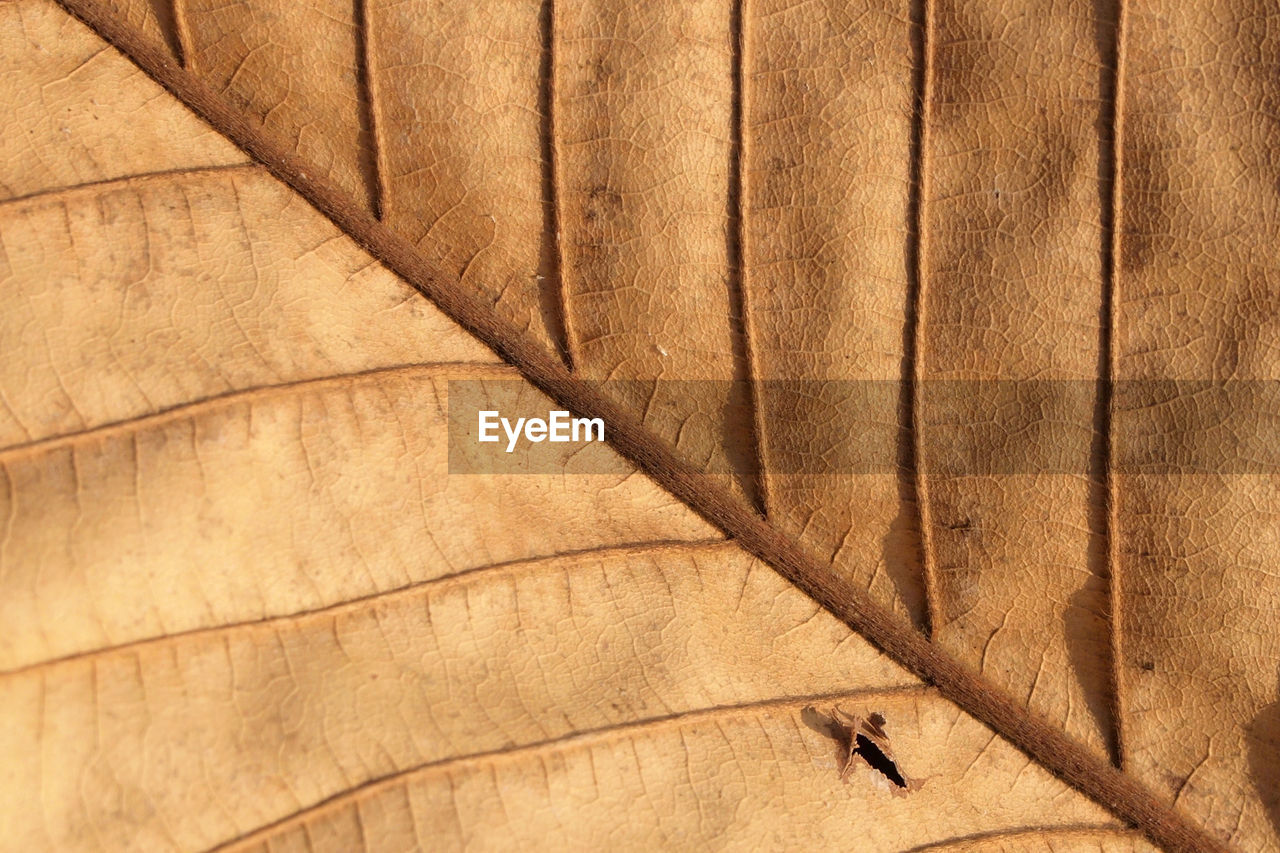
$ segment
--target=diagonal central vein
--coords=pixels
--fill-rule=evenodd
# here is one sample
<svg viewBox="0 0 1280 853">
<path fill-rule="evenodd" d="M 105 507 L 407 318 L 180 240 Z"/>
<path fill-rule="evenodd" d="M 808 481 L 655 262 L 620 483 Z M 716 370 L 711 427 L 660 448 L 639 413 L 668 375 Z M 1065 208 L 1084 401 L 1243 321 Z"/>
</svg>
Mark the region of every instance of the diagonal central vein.
<svg viewBox="0 0 1280 853">
<path fill-rule="evenodd" d="M 604 418 L 609 443 L 661 486 L 918 677 L 935 686 L 939 693 L 1008 740 L 1038 763 L 1168 850 L 1207 851 L 1225 848 L 1137 780 L 1125 774 L 1049 722 L 1031 713 L 1010 695 L 943 652 L 916 629 L 872 600 L 870 596 L 763 519 L 756 511 L 704 473 L 683 460 L 624 407 L 572 373 L 561 358 L 500 317 L 488 302 L 436 268 L 413 244 L 392 232 L 371 212 L 278 141 L 264 133 L 195 74 L 183 69 L 165 49 L 115 17 L 106 3 L 95 0 L 58 0 L 60 5 L 89 26 L 198 115 L 298 193 L 369 252 L 524 375 L 533 384 L 578 416 Z"/>
</svg>

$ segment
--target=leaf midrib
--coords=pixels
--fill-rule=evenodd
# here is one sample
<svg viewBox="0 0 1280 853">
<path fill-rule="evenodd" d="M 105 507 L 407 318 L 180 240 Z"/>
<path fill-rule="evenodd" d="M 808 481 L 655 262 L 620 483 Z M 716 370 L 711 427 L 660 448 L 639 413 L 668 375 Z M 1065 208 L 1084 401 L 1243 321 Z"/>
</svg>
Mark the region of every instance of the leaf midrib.
<svg viewBox="0 0 1280 853">
<path fill-rule="evenodd" d="M 105 39 L 191 110 L 315 207 L 339 228 L 557 402 L 581 416 L 602 418 L 609 424 L 608 443 L 671 494 L 767 564 L 829 612 L 955 704 L 1015 745 L 1033 760 L 1169 850 L 1223 850 L 1223 846 L 1179 812 L 1165 804 L 1151 789 L 1120 771 L 1043 718 L 1033 715 L 1003 690 L 941 651 L 911 626 L 869 598 L 868 594 L 831 570 L 709 476 L 685 462 L 629 412 L 572 373 L 562 359 L 495 314 L 490 303 L 435 267 L 413 244 L 392 232 L 376 217 L 301 158 L 251 124 L 197 76 L 182 68 L 166 51 L 92 0 L 57 0 L 61 6 Z"/>
</svg>

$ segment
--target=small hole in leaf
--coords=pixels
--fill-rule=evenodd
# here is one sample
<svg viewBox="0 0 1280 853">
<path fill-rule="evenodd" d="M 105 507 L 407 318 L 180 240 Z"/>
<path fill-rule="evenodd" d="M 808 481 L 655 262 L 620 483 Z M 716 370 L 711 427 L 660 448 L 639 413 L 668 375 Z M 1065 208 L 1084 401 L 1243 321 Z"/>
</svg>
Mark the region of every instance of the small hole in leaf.
<svg viewBox="0 0 1280 853">
<path fill-rule="evenodd" d="M 836 745 L 841 779 L 848 781 L 854 768 L 864 762 L 891 784 L 894 793 L 905 794 L 920 788 L 922 781 L 909 779 L 899 767 L 893 756 L 893 749 L 885 729 L 885 719 L 882 713 L 873 713 L 865 717 L 849 713 L 835 706 L 825 715 L 810 705 L 802 711 L 801 718 L 805 725 L 834 741 Z"/>
<path fill-rule="evenodd" d="M 856 737 L 856 745 L 851 754 L 859 755 L 874 769 L 879 772 L 897 787 L 906 789 L 907 783 L 894 761 L 887 756 L 871 739 L 859 733 Z"/>
</svg>

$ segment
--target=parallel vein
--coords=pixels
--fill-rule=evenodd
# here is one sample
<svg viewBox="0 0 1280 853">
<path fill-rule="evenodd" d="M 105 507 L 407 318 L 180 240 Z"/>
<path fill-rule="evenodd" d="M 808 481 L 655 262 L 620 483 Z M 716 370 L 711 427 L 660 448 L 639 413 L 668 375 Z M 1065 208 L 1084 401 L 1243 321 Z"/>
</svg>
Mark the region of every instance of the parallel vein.
<svg viewBox="0 0 1280 853">
<path fill-rule="evenodd" d="M 699 721 L 712 720 L 737 713 L 781 707 L 848 701 L 874 701 L 893 696 L 929 694 L 933 689 L 925 686 L 907 686 L 796 696 L 785 696 L 759 701 L 710 707 L 655 716 L 587 730 L 518 746 L 454 756 L 441 760 L 423 763 L 361 784 L 213 848 L 207 853 L 218 853 L 239 845 L 259 841 L 320 813 L 335 810 L 350 802 L 400 784 L 413 777 L 434 770 L 441 770 L 486 759 L 540 754 L 547 751 L 606 742 L 612 737 Z"/>
<path fill-rule="evenodd" d="M 750 129 L 748 123 L 750 97 L 749 80 L 749 0 L 735 0 L 730 25 L 733 36 L 733 85 L 731 118 L 730 185 L 728 196 L 728 271 L 735 367 L 735 383 L 741 383 L 751 445 L 746 459 L 749 494 L 758 512 L 768 517 L 764 418 L 759 398 L 761 388 L 753 348 L 754 332 L 747 288 L 748 210 L 747 162 Z"/>
<path fill-rule="evenodd" d="M 303 389 L 314 389 L 392 375 L 420 374 L 427 377 L 447 370 L 450 377 L 514 378 L 515 374 L 503 365 L 489 365 L 466 362 L 437 362 L 386 366 L 352 373 L 327 375 L 239 389 L 194 400 L 138 416 L 97 425 L 87 429 L 45 437 L 37 440 L 0 447 L 0 467 L 20 456 L 33 456 L 87 440 L 103 439 L 129 431 L 158 427 L 173 421 L 192 417 L 200 413 Z"/>
<path fill-rule="evenodd" d="M 1125 767 L 1123 656 L 1123 603 L 1121 594 L 1120 559 L 1119 484 L 1115 475 L 1114 384 L 1118 375 L 1118 349 L 1116 334 L 1122 230 L 1121 214 L 1123 158 L 1123 73 L 1125 0 L 1115 0 L 1113 63 L 1114 70 L 1110 86 L 1110 150 L 1107 163 L 1109 174 L 1104 188 L 1107 194 L 1103 209 L 1103 256 L 1104 270 L 1102 320 L 1102 375 L 1098 405 L 1103 427 L 1097 431 L 1102 443 L 1101 476 L 1103 481 L 1105 518 L 1102 534 L 1105 542 L 1108 585 L 1108 620 L 1110 645 L 1113 758 L 1118 767 Z"/>
<path fill-rule="evenodd" d="M 388 200 L 385 152 L 378 106 L 379 102 L 376 72 L 373 63 L 374 52 L 371 16 L 369 8 L 371 0 L 355 0 L 357 57 L 356 57 L 358 100 L 361 106 L 362 133 L 366 139 L 363 147 L 364 166 L 371 207 L 378 220 L 386 219 L 386 207 Z"/>
<path fill-rule="evenodd" d="M 338 615 L 371 603 L 390 600 L 419 591 L 474 580 L 475 576 L 498 571 L 523 568 L 534 569 L 553 566 L 564 560 L 594 556 L 605 557 L 618 554 L 657 555 L 668 553 L 697 553 L 735 546 L 723 539 L 673 540 L 641 542 L 576 549 L 545 555 L 508 560 L 469 568 L 313 608 L 244 621 L 232 622 L 140 638 L 122 643 L 41 660 L 8 670 L 0 670 L 0 679 L 18 675 L 77 660 L 82 660 L 196 636 L 216 636 L 240 629 L 287 625 L 305 618 L 325 614 Z"/>
<path fill-rule="evenodd" d="M 911 238 L 908 245 L 909 275 L 908 317 L 904 335 L 904 361 L 909 371 L 903 383 L 905 422 L 910 431 L 908 461 L 919 529 L 921 566 L 925 593 L 927 629 L 932 637 L 942 626 L 942 609 L 932 541 L 932 520 L 925 463 L 923 425 L 924 350 L 927 295 L 925 288 L 927 279 L 928 173 L 927 155 L 930 105 L 932 101 L 933 51 L 934 40 L 932 0 L 913 0 L 911 9 L 916 55 L 914 88 L 916 97 L 912 131 L 911 182 L 909 209 Z"/>
<path fill-rule="evenodd" d="M 193 167 L 183 167 L 135 174 L 46 189 L 6 199 L 0 200 L 0 211 L 29 202 L 56 201 L 79 193 L 131 187 L 136 184 L 190 176 L 257 171 L 261 164 L 250 162 Z"/>
</svg>

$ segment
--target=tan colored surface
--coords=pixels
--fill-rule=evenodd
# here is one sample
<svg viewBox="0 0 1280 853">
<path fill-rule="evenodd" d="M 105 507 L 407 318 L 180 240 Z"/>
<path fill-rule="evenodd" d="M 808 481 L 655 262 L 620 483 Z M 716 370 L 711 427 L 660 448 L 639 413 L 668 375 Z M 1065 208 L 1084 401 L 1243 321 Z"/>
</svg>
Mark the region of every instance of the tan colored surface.
<svg viewBox="0 0 1280 853">
<path fill-rule="evenodd" d="M 805 849 L 903 850 L 994 826 L 1028 824 L 1048 819 L 1049 826 L 1095 817 L 1069 797 L 1059 798 L 1057 784 L 1032 771 L 1018 777 L 1026 761 L 972 722 L 932 697 L 903 692 L 852 696 L 843 702 L 848 708 L 877 708 L 899 723 L 894 734 L 898 759 L 907 767 L 928 765 L 933 775 L 908 799 L 891 795 L 869 769 L 859 768 L 842 784 L 831 743 L 798 723 L 799 703 L 785 702 L 749 708 L 721 708 L 656 722 L 586 734 L 555 746 L 511 749 L 470 761 L 426 768 L 333 803 L 306 823 L 281 826 L 248 850 L 279 849 L 354 850 L 412 850 L 415 843 L 489 850 L 535 847 L 542 849 Z M 1106 850 L 1132 849 L 1117 843 Z"/>
<path fill-rule="evenodd" d="M 356 86 L 356 29 L 350 17 L 352 4 L 341 0 L 299 3 L 282 0 L 272 3 L 223 2 L 219 0 L 185 0 L 174 7 L 181 10 L 174 31 L 187 67 L 197 69 L 231 102 L 243 109 L 246 116 L 269 132 L 294 141 L 295 151 L 354 196 L 364 197 L 370 192 L 361 167 L 369 142 L 363 132 Z"/>
<path fill-rule="evenodd" d="M 908 235 L 912 227 L 906 189 L 911 179 L 914 54 L 909 23 L 896 3 L 871 3 L 866 14 L 855 16 L 837 3 L 807 5 L 773 0 L 750 4 L 747 174 L 746 289 L 757 373 L 761 380 L 761 436 L 769 518 L 920 625 L 927 619 L 915 507 L 895 471 L 899 391 L 905 356 L 904 317 L 910 306 Z"/>
<path fill-rule="evenodd" d="M 1126 476 L 1098 482 L 1094 385 L 1113 331 L 1118 378 L 1277 378 L 1269 248 L 1277 215 L 1269 87 L 1280 63 L 1257 18 L 1204 2 L 1129 15 L 1119 99 L 1113 100 L 1114 10 L 1050 2 L 1025 14 L 999 4 L 845 5 L 541 3 L 311 5 L 119 2 L 104 7 L 185 61 L 258 132 L 273 136 L 546 348 L 565 345 L 580 379 L 641 379 L 625 397 L 652 431 L 699 465 L 734 473 L 735 493 L 898 614 L 903 632 L 931 628 L 937 646 L 1110 760 L 1224 842 L 1249 851 L 1275 845 L 1280 818 L 1275 485 L 1265 476 Z M 1144 850 L 1146 842 L 887 658 L 642 475 L 449 475 L 445 429 L 449 379 L 517 376 L 294 193 L 232 147 L 50 0 L 14 0 L 0 8 L 0 100 L 13 107 L 0 147 L 0 820 L 0 848 L 194 850 L 229 844 L 284 849 L 785 846 L 882 850 Z M 928 378 L 1078 380 L 1057 396 L 990 412 L 980 397 L 921 397 L 915 434 L 898 403 L 870 409 L 849 382 L 913 376 Z M 838 702 L 859 715 L 882 711 L 901 767 L 925 786 L 899 797 L 866 765 L 841 784 L 837 744 L 802 723 L 803 707 Z M 1049 453 L 1073 473 L 976 477 L 948 475 L 949 460 L 983 454 L 1016 464 Z M 1153 400 L 1120 396 L 1113 432 L 1118 460 L 1139 446 Z M 1121 253 L 1107 270 L 1111 114 L 1120 133 Z M 875 473 L 847 474 L 877 430 L 890 436 Z M 1117 545 L 1117 620 L 1108 620 L 1109 544 Z M 1103 522 L 1107 487 L 1118 497 L 1111 543 Z M 663 382 L 740 378 L 752 388 Z M 1029 415 L 1054 423 L 1045 435 L 1018 429 Z M 1120 647 L 1118 697 L 1107 647 Z"/>
<path fill-rule="evenodd" d="M 1118 366 L 1122 379 L 1280 380 L 1280 279 L 1272 249 L 1280 238 L 1280 189 L 1276 155 L 1280 129 L 1273 109 L 1278 46 L 1244 2 L 1230 15 L 1212 7 L 1160 2 L 1133 14 L 1127 73 L 1139 84 L 1129 88 L 1122 179 L 1125 192 L 1119 297 Z M 1120 480 L 1120 529 L 1125 740 L 1132 772 L 1168 793 L 1217 832 L 1252 850 L 1276 845 L 1280 826 L 1280 493 L 1275 475 L 1228 473 L 1185 477 L 1133 476 Z M 1169 421 L 1186 423 L 1220 399 L 1213 391 L 1158 388 L 1118 399 L 1117 450 L 1139 464 L 1153 462 L 1139 439 Z M 1189 447 L 1210 446 L 1274 421 L 1273 406 L 1234 395 L 1243 406 L 1223 425 L 1176 436 Z"/>
<path fill-rule="evenodd" d="M 51 175 L 47 194 L 0 207 L 6 257 L 5 380 L 12 420 L 2 451 L 4 539 L 0 662 L 1 847 L 26 850 L 207 849 L 284 818 L 267 836 L 284 845 L 306 825 L 315 845 L 349 851 L 355 840 L 334 833 L 359 808 L 368 850 L 534 841 L 585 844 L 595 839 L 636 845 L 683 837 L 711 842 L 720 828 L 749 840 L 760 831 L 834 841 L 855 813 L 878 808 L 903 827 L 915 821 L 868 768 L 855 787 L 839 783 L 834 744 L 799 723 L 804 697 L 855 694 L 888 714 L 904 757 L 934 776 L 929 797 L 950 817 L 917 830 L 929 839 L 995 826 L 1108 820 L 1105 816 L 919 683 L 639 476 L 448 476 L 443 446 L 447 379 L 514 376 L 259 169 L 193 161 L 180 173 L 67 190 L 78 175 Z M 98 95 L 127 148 L 136 103 L 154 104 L 175 131 L 198 139 L 198 127 L 110 50 L 95 61 L 127 90 Z M 56 42 L 75 56 L 96 39 L 44 3 L 12 5 L 32 42 Z M 965 778 L 968 771 L 1006 785 L 995 813 Z M 487 792 L 496 767 L 529 792 L 517 803 Z M 578 784 L 593 762 L 615 780 L 606 792 Z M 617 832 L 638 799 L 649 797 L 649 817 Z M 814 791 L 840 805 L 815 824 Z M 72 149 L 94 151 L 94 137 L 70 136 Z M 409 792 L 413 813 L 396 809 L 396 790 Z M 878 843 L 892 849 L 895 830 L 885 823 Z M 575 815 L 549 824 L 548 807 Z"/>
<path fill-rule="evenodd" d="M 934 76 L 926 114 L 924 228 L 920 357 L 923 379 L 944 382 L 923 388 L 920 437 L 929 508 L 929 560 L 937 581 L 935 637 L 942 645 L 1100 752 L 1111 730 L 1105 549 L 1089 505 L 1102 499 L 1089 481 L 1096 396 L 1091 380 L 1098 374 L 1103 271 L 1099 179 L 1105 55 L 1093 6 L 1074 2 L 1045 2 L 1033 8 L 977 0 L 940 0 L 935 8 Z M 994 460 L 1021 473 L 977 476 L 949 472 L 955 459 Z M 1029 473 L 1046 457 L 1065 473 Z M 1013 391 L 1009 383 L 962 380 L 1030 380 Z"/>
<path fill-rule="evenodd" d="M 374 134 L 384 221 L 462 279 L 465 286 L 486 292 L 500 311 L 543 340 L 551 341 L 546 319 L 558 311 L 554 279 L 542 238 L 551 211 L 543 196 L 544 167 L 540 139 L 540 17 L 538 4 L 517 0 L 504 0 L 481 11 L 471 3 L 366 1 L 369 17 L 367 48 L 369 76 L 375 88 Z"/>
<path fill-rule="evenodd" d="M 642 5 L 623 0 L 588 0 L 556 5 L 556 151 L 559 178 L 560 236 L 569 343 L 576 369 L 588 380 L 641 380 L 607 388 L 644 415 L 645 425 L 710 471 L 735 475 L 736 487 L 751 496 L 750 411 L 729 381 L 735 378 L 734 304 L 729 223 L 733 126 L 730 101 L 733 67 L 728 37 L 730 5 L 716 0 L 666 0 Z"/>
<path fill-rule="evenodd" d="M 249 158 L 207 126 L 192 121 L 182 105 L 156 96 L 155 88 L 139 85 L 145 75 L 137 68 L 112 56 L 109 46 L 83 35 L 83 26 L 52 5 L 6 3 L 0 7 L 0 55 L 6 56 L 5 73 L 0 79 L 0 94 L 6 107 L 6 132 L 0 135 L 0 201 L 76 185 L 155 172 L 246 163 Z M 127 137 L 117 132 L 123 124 L 134 129 Z"/>
</svg>

